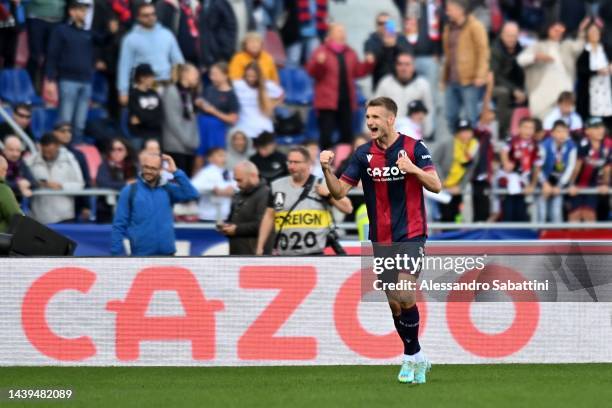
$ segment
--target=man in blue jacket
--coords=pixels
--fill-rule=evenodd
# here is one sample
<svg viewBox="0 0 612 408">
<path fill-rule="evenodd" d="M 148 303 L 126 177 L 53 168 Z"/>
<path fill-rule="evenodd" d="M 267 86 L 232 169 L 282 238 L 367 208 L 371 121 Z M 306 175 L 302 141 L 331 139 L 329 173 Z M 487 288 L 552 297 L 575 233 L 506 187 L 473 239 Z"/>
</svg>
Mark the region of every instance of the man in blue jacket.
<svg viewBox="0 0 612 408">
<path fill-rule="evenodd" d="M 177 202 L 184 202 L 198 199 L 198 193 L 191 184 L 186 174 L 176 167 L 174 160 L 168 155 L 158 155 L 143 153 L 140 158 L 141 173 L 136 182 L 125 186 L 120 193 L 112 228 L 112 238 L 111 251 L 112 255 L 124 255 L 123 238 L 126 237 L 130 240 L 131 252 L 133 256 L 172 255 L 176 252 L 173 219 L 173 204 Z M 164 161 L 167 165 L 167 170 L 175 176 L 172 181 L 162 185 L 160 176 Z"/>
</svg>

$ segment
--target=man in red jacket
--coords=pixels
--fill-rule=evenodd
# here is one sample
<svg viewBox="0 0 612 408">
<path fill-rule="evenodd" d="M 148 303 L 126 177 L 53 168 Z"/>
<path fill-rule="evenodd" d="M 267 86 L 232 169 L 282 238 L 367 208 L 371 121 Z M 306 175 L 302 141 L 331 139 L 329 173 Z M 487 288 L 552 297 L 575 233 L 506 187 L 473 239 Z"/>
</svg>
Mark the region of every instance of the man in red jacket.
<svg viewBox="0 0 612 408">
<path fill-rule="evenodd" d="M 338 128 L 340 135 L 339 143 L 352 143 L 352 113 L 358 108 L 354 80 L 370 74 L 374 67 L 374 58 L 373 54 L 367 54 L 364 62 L 360 62 L 355 51 L 346 44 L 346 33 L 344 27 L 339 24 L 330 24 L 326 41 L 315 50 L 307 66 L 308 73 L 314 78 L 315 86 L 314 108 L 317 109 L 320 138 L 320 145 L 322 150 L 330 148 L 333 144 L 331 139 L 334 132 Z"/>
</svg>

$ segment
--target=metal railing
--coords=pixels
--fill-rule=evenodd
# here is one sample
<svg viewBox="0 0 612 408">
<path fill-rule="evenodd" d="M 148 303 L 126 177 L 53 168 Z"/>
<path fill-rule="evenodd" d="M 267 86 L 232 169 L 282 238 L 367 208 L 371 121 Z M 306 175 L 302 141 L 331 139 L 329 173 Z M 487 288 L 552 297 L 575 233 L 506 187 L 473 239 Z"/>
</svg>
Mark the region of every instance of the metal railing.
<svg viewBox="0 0 612 408">
<path fill-rule="evenodd" d="M 0 114 L 13 130 L 18 137 L 25 143 L 27 147 L 30 152 L 35 153 L 37 149 L 35 144 L 25 132 L 17 124 L 4 108 L 0 104 Z M 2 144 L 1 148 L 5 147 Z"/>
</svg>

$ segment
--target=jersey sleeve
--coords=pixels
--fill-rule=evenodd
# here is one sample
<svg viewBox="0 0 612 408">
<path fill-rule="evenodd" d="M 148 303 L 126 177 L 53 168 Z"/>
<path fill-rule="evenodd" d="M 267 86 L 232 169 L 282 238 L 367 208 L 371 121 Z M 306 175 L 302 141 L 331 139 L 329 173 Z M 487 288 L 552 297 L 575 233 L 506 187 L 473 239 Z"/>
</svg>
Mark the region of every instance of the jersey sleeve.
<svg viewBox="0 0 612 408">
<path fill-rule="evenodd" d="M 360 177 L 360 165 L 358 157 L 358 152 L 355 152 L 351 157 L 348 165 L 346 169 L 341 176 L 340 180 L 345 182 L 350 185 L 354 187 L 359 183 Z"/>
<path fill-rule="evenodd" d="M 414 153 L 415 165 L 421 169 L 426 171 L 430 169 L 436 169 L 433 163 L 431 154 L 426 146 L 423 142 L 424 141 L 420 141 L 415 144 Z"/>
</svg>

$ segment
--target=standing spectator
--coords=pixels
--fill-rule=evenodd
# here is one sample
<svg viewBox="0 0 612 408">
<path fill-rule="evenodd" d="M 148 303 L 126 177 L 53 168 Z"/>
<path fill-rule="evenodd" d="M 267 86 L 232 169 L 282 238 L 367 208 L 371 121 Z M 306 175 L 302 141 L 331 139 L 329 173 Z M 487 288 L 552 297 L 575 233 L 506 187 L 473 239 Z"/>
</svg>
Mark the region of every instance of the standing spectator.
<svg viewBox="0 0 612 408">
<path fill-rule="evenodd" d="M 405 118 L 408 114 L 409 105 L 414 101 L 418 100 L 424 105 L 426 117 L 425 124 L 422 135 L 428 137 L 433 133 L 435 111 L 434 110 L 431 86 L 424 77 L 416 74 L 414 63 L 414 59 L 409 53 L 401 53 L 396 57 L 394 73 L 386 76 L 382 79 L 374 95 L 376 97 L 385 96 L 394 100 L 397 104 L 400 110 L 398 112 L 398 126 L 402 124 L 401 119 Z M 430 115 L 426 114 L 431 111 Z"/>
<path fill-rule="evenodd" d="M 146 63 L 153 67 L 158 81 L 162 86 L 169 85 L 171 78 L 171 72 L 174 65 L 184 63 L 184 59 L 176 40 L 170 31 L 157 22 L 155 7 L 152 3 L 140 3 L 137 9 L 137 23 L 124 38 L 120 50 L 117 85 L 121 104 L 127 106 L 130 77 L 134 68 L 141 64 Z"/>
<path fill-rule="evenodd" d="M 118 96 L 118 91 L 116 86 L 119 54 L 122 39 L 125 33 L 123 28 L 120 27 L 119 20 L 112 14 L 106 22 L 106 30 L 107 34 L 104 44 L 96 48 L 96 68 L 106 79 L 108 85 L 108 91 L 106 107 L 110 118 L 118 123 L 120 120 L 120 108 Z"/>
<path fill-rule="evenodd" d="M 5 180 L 6 184 L 10 186 L 19 202 L 24 198 L 30 198 L 32 195 L 32 190 L 37 187 L 37 183 L 28 167 L 22 157 L 23 153 L 23 146 L 21 140 L 17 137 L 12 135 L 5 138 L 4 145 L 1 156 L 5 158 L 8 164 L 8 168 Z"/>
<path fill-rule="evenodd" d="M 269 183 L 279 178 L 287 175 L 288 171 L 286 162 L 287 158 L 284 154 L 276 150 L 277 146 L 273 133 L 263 132 L 254 141 L 256 152 L 250 159 L 257 167 L 262 178 L 263 178 Z"/>
<path fill-rule="evenodd" d="M 197 66 L 199 65 L 199 51 L 198 47 L 199 39 L 199 28 L 197 22 L 197 13 L 199 5 L 199 1 L 195 0 L 164 0 L 156 2 L 156 10 L 160 23 L 171 31 L 177 39 L 180 48 L 185 60 Z"/>
<path fill-rule="evenodd" d="M 25 22 L 25 10 L 23 5 L 20 0 L 0 0 L 0 68 L 13 68 L 15 64 L 19 34 Z"/>
<path fill-rule="evenodd" d="M 587 44 L 577 60 L 577 74 L 578 78 L 577 91 L 577 108 L 578 112 L 585 120 L 591 117 L 602 117 L 608 128 L 612 130 L 612 82 L 610 78 L 612 66 L 610 64 L 610 59 L 607 54 L 605 49 L 601 42 L 602 30 L 595 22 L 591 22 L 586 29 L 586 36 Z"/>
<path fill-rule="evenodd" d="M 324 44 L 316 49 L 307 65 L 307 71 L 314 78 L 315 88 L 314 107 L 317 111 L 321 150 L 326 149 L 332 145 L 332 136 L 335 130 L 340 130 L 340 143 L 351 143 L 353 138 L 352 121 L 352 114 L 357 108 L 357 98 L 354 80 L 367 75 L 373 70 L 375 60 L 373 54 L 367 54 L 364 63 L 360 62 L 355 51 L 346 44 L 346 32 L 342 25 L 334 23 L 329 26 L 328 35 Z"/>
<path fill-rule="evenodd" d="M 173 218 L 173 205 L 178 202 L 185 202 L 197 199 L 198 194 L 183 171 L 177 168 L 172 158 L 167 155 L 154 155 L 144 152 L 140 157 L 141 174 L 136 182 L 125 186 L 120 194 L 112 226 L 111 241 L 111 255 L 124 255 L 123 239 L 128 237 L 132 256 L 174 255 L 176 251 Z M 174 175 L 173 181 L 162 185 L 160 175 L 162 168 L 162 161 L 168 162 L 168 171 Z"/>
<path fill-rule="evenodd" d="M 412 100 L 408 105 L 408 116 L 398 117 L 396 121 L 396 130 L 400 133 L 407 135 L 417 140 L 422 140 L 427 135 L 426 130 L 426 121 L 428 110 L 421 100 Z"/>
<path fill-rule="evenodd" d="M 284 95 L 281 87 L 271 80 L 265 80 L 262 75 L 259 66 L 256 62 L 252 62 L 245 70 L 243 79 L 238 80 L 233 83 L 234 89 L 240 105 L 239 117 L 236 127 L 241 130 L 250 138 L 255 138 L 263 131 L 272 132 L 274 128 L 272 118 L 275 107 L 282 101 Z"/>
<path fill-rule="evenodd" d="M 230 211 L 231 199 L 235 191 L 235 185 L 229 171 L 225 169 L 226 161 L 226 152 L 221 148 L 213 148 L 208 152 L 207 157 L 208 165 L 199 171 L 192 179 L 192 183 L 198 192 L 200 196 L 198 204 L 199 209 L 198 216 L 200 221 L 211 222 L 220 222 L 227 219 Z"/>
<path fill-rule="evenodd" d="M 499 37 L 492 46 L 490 68 L 494 78 L 493 97 L 495 101 L 499 123 L 499 134 L 505 137 L 510 127 L 510 123 L 513 107 L 524 105 L 527 101 L 527 96 L 524 89 L 525 83 L 525 76 L 522 68 L 517 61 L 517 57 L 521 52 L 523 48 L 518 41 L 520 30 L 519 26 L 513 22 L 507 22 L 503 26 Z"/>
<path fill-rule="evenodd" d="M 230 135 L 227 150 L 226 169 L 233 169 L 239 162 L 248 161 L 249 158 L 253 153 L 252 141 L 241 131 L 237 130 Z"/>
<path fill-rule="evenodd" d="M 267 207 L 270 191 L 264 180 L 260 180 L 257 168 L 252 162 L 245 161 L 237 164 L 234 168 L 234 179 L 239 191 L 232 197 L 230 214 L 226 222 L 218 227 L 219 231 L 229 238 L 229 255 L 255 255 L 260 224 Z M 270 253 L 273 242 L 270 238 L 264 247 L 264 253 Z"/>
<path fill-rule="evenodd" d="M 36 87 L 39 89 L 42 81 L 41 71 L 46 55 L 51 34 L 56 25 L 62 22 L 64 18 L 66 0 L 30 0 L 26 5 L 29 58 L 27 64 L 27 69 L 32 80 Z"/>
<path fill-rule="evenodd" d="M 73 154 L 61 146 L 52 133 L 47 133 L 40 139 L 41 150 L 28 158 L 27 163 L 35 179 L 40 187 L 57 191 L 64 191 L 69 192 L 82 190 L 85 184 L 79 165 Z M 50 196 L 38 196 L 32 197 L 31 206 L 33 217 L 40 222 L 45 224 L 71 221 L 75 219 L 75 201 L 73 196 L 67 195 L 54 195 Z"/>
<path fill-rule="evenodd" d="M 597 188 L 599 194 L 607 196 L 609 192 L 611 159 L 612 143 L 606 137 L 606 129 L 602 118 L 595 117 L 589 119 L 586 126 L 586 137 L 579 146 L 577 162 L 571 178 L 569 191 L 571 207 L 569 218 L 569 222 L 595 222 L 599 198 L 597 194 L 580 194 L 580 189 L 591 188 Z"/>
<path fill-rule="evenodd" d="M 328 8 L 328 0 L 299 0 L 295 1 L 285 1 L 285 9 L 287 17 L 281 31 L 282 38 L 287 54 L 287 64 L 294 66 L 300 66 L 309 59 L 312 53 L 319 45 L 320 39 L 324 38 L 327 30 Z"/>
<path fill-rule="evenodd" d="M 606 1 L 601 1 L 599 7 L 599 16 L 603 21 L 604 26 L 603 33 L 603 42 L 606 49 L 607 55 L 612 55 L 612 2 Z"/>
<path fill-rule="evenodd" d="M 375 93 L 380 80 L 385 76 L 393 73 L 397 62 L 397 58 L 400 53 L 408 53 L 411 49 L 404 36 L 399 34 L 397 24 L 387 12 L 381 12 L 376 17 L 376 28 L 375 32 L 371 33 L 364 45 L 364 52 L 372 54 L 376 60 L 372 74 L 372 89 Z"/>
<path fill-rule="evenodd" d="M 196 67 L 190 64 L 180 66 L 177 83 L 167 88 L 163 97 L 163 105 L 164 118 L 162 127 L 163 141 L 163 148 L 165 152 L 172 156 L 174 160 L 188 175 L 192 174 L 195 152 L 199 145 L 199 139 L 198 126 L 194 104 L 196 99 L 200 76 Z"/>
<path fill-rule="evenodd" d="M 576 146 L 569 136 L 569 126 L 562 120 L 557 120 L 554 124 L 551 133 L 551 137 L 547 138 L 541 144 L 543 158 L 542 173 L 542 193 L 538 200 L 538 217 L 540 222 L 546 222 L 550 219 L 551 222 L 559 223 L 563 222 L 563 196 L 560 191 L 568 186 L 576 164 L 577 154 Z"/>
<path fill-rule="evenodd" d="M 137 149 L 141 146 L 143 141 L 150 138 L 161 139 L 161 133 L 163 114 L 161 98 L 154 88 L 155 76 L 154 72 L 149 64 L 141 64 L 136 67 L 134 74 L 134 83 L 129 92 L 128 110 L 129 126 L 130 135 L 137 139 L 132 141 Z"/>
<path fill-rule="evenodd" d="M 445 59 L 443 70 L 443 81 L 446 87 L 445 94 L 446 120 L 454 134 L 453 126 L 458 122 L 461 110 L 465 110 L 466 118 L 473 126 L 477 123 L 479 116 L 478 106 L 483 94 L 489 70 L 489 58 L 490 54 L 487 33 L 483 25 L 473 16 L 469 14 L 468 4 L 466 0 L 449 0 L 445 8 L 450 22 L 444 29 L 443 42 Z"/>
<path fill-rule="evenodd" d="M 15 122 L 30 138 L 30 139 L 34 140 L 34 136 L 31 128 L 32 114 L 32 109 L 31 105 L 25 104 L 17 104 L 13 109 L 13 113 L 12 118 Z M 8 122 L 0 123 L 0 142 L 3 141 L 6 136 L 13 135 L 15 132 Z"/>
<path fill-rule="evenodd" d="M 246 68 L 254 62 L 258 65 L 264 79 L 279 83 L 279 79 L 274 60 L 270 54 L 263 49 L 263 38 L 258 32 L 248 32 L 242 42 L 242 51 L 236 53 L 232 58 L 229 64 L 229 77 L 233 80 L 238 80 L 244 77 Z"/>
<path fill-rule="evenodd" d="M 576 60 L 584 48 L 584 42 L 580 39 L 576 40 L 564 39 L 565 27 L 562 22 L 553 22 L 546 31 L 547 37 L 535 43 L 521 52 L 517 58 L 518 63 L 525 69 L 526 88 L 529 98 L 529 108 L 533 116 L 543 118 L 554 106 L 557 97 L 563 92 L 574 90 Z"/>
<path fill-rule="evenodd" d="M 22 212 L 14 194 L 10 187 L 6 183 L 6 177 L 8 169 L 8 163 L 4 157 L 0 156 L 0 233 L 5 233 L 7 230 L 12 217 L 15 215 L 22 215 Z M 265 212 L 265 205 L 264 210 Z"/>
<path fill-rule="evenodd" d="M 199 15 L 200 51 L 200 62 L 206 69 L 217 62 L 226 62 L 230 60 L 236 48 L 238 33 L 238 28 L 235 14 L 228 0 L 203 0 Z"/>
<path fill-rule="evenodd" d="M 133 151 L 128 141 L 122 138 L 115 138 L 111 142 L 102 162 L 98 169 L 96 180 L 96 186 L 99 188 L 113 189 L 119 191 L 127 184 L 135 183 L 137 174 L 136 163 Z M 97 212 L 96 221 L 99 223 L 108 223 L 112 222 L 113 216 L 113 208 L 109 205 L 107 197 L 99 197 L 97 203 Z"/>
<path fill-rule="evenodd" d="M 571 132 L 583 129 L 583 122 L 581 117 L 575 110 L 575 99 L 573 94 L 568 91 L 564 91 L 559 96 L 557 100 L 557 106 L 544 118 L 543 125 L 544 130 L 548 131 L 552 130 L 554 123 L 559 120 L 563 120 L 568 126 Z"/>
</svg>

